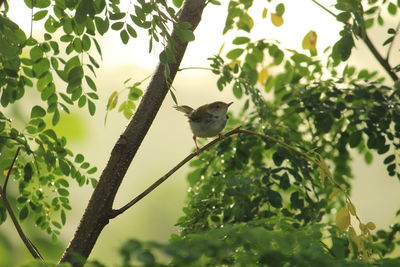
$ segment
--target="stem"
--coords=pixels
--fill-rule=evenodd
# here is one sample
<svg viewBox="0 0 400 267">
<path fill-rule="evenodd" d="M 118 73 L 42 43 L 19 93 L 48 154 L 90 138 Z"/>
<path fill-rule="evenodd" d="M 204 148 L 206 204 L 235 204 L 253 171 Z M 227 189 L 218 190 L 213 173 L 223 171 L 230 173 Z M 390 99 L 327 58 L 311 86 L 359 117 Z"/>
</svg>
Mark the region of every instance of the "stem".
<svg viewBox="0 0 400 267">
<path fill-rule="evenodd" d="M 9 178 L 15 162 L 18 156 L 19 152 L 21 148 L 19 146 L 16 151 L 15 155 L 11 164 L 7 173 L 4 183 L 3 187 L 3 191 L 4 197 L 6 197 L 7 191 L 7 186 Z"/>
<path fill-rule="evenodd" d="M 335 14 L 327 8 L 321 4 L 317 1 L 315 0 L 310 0 L 320 7 L 330 14 L 336 18 L 336 14 Z"/>
<path fill-rule="evenodd" d="M 177 71 L 190 70 L 205 70 L 212 71 L 213 69 L 205 67 L 184 67 L 186 68 L 182 68 Z"/>
<path fill-rule="evenodd" d="M 6 189 L 8 181 L 11 171 L 13 168 L 17 157 L 20 150 L 20 147 L 18 147 L 15 154 L 14 158 L 8 171 L 4 184 L 4 190 L 0 185 L 0 196 L 3 201 L 5 207 L 8 212 L 13 223 L 21 239 L 33 257 L 37 259 L 42 259 L 40 260 L 44 261 L 43 258 L 40 253 L 30 240 L 27 237 L 23 231 L 21 226 L 16 217 L 8 200 L 6 196 Z"/>
<path fill-rule="evenodd" d="M 298 154 L 303 157 L 307 160 L 313 163 L 317 163 L 317 161 L 304 153 L 293 147 L 271 136 L 266 135 L 255 132 L 242 129 L 238 127 L 218 137 L 199 149 L 198 153 L 194 152 L 189 155 L 184 159 L 180 162 L 168 172 L 151 185 L 141 193 L 121 208 L 111 211 L 109 218 L 110 219 L 114 218 L 121 214 L 137 203 L 165 181 L 180 168 L 194 157 L 215 145 L 217 143 L 221 141 L 230 136 L 241 134 L 248 134 L 258 136 L 265 139 L 275 142 Z"/>
<path fill-rule="evenodd" d="M 395 31 L 394 37 L 391 43 L 390 44 L 390 45 L 387 52 L 386 59 L 388 62 L 390 55 L 391 51 L 393 47 L 396 35 L 397 35 L 400 29 L 400 22 L 399 22 L 396 28 L 396 33 Z"/>
</svg>

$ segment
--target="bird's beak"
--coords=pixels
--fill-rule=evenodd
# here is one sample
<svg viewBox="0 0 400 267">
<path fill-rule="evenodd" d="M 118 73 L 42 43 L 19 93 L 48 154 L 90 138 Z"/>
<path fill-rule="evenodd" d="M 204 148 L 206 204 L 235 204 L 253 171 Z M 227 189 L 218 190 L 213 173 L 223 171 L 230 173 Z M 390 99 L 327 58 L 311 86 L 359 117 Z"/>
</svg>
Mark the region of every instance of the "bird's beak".
<svg viewBox="0 0 400 267">
<path fill-rule="evenodd" d="M 232 104 L 235 102 L 231 102 L 227 104 L 227 108 Z"/>
</svg>

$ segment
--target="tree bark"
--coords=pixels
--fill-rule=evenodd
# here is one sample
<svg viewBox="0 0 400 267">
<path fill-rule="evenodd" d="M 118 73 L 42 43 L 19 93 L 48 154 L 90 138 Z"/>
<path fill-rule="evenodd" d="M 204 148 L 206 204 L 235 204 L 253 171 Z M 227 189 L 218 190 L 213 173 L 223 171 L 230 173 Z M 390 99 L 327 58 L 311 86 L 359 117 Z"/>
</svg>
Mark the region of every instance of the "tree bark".
<svg viewBox="0 0 400 267">
<path fill-rule="evenodd" d="M 177 73 L 188 43 L 180 41 L 175 32 L 173 32 L 172 37 L 176 44 L 176 49 L 175 62 L 169 64 L 170 73 L 167 81 L 164 75 L 165 65 L 159 64 L 143 97 L 136 112 L 113 149 L 109 160 L 101 175 L 98 183 L 93 193 L 86 209 L 72 240 L 60 260 L 60 263 L 64 262 L 68 262 L 75 266 L 82 266 L 91 252 L 102 230 L 109 222 L 114 200 L 119 187 L 134 157 L 154 119 Z M 205 0 L 186 0 L 179 18 L 179 22 L 188 22 L 192 25 L 191 30 L 194 30 L 200 22 L 202 13 L 205 6 Z"/>
</svg>

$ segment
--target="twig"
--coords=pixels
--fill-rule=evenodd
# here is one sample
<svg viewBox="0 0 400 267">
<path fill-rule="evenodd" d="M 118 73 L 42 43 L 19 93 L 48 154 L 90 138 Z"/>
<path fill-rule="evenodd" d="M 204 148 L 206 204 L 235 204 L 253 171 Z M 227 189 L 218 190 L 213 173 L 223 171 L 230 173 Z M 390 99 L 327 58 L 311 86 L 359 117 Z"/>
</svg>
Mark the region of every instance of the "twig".
<svg viewBox="0 0 400 267">
<path fill-rule="evenodd" d="M 11 164 L 8 171 L 4 182 L 3 189 L 4 197 L 6 197 L 7 191 L 7 186 L 9 178 L 15 162 L 19 153 L 19 152 L 21 148 L 19 146 L 16 151 L 15 155 Z"/>
<path fill-rule="evenodd" d="M 7 210 L 16 229 L 20 237 L 27 248 L 31 254 L 34 258 L 39 259 L 44 260 L 40 253 L 30 240 L 27 237 L 24 233 L 18 221 L 6 196 L 6 188 L 9 176 L 14 166 L 15 161 L 18 155 L 20 148 L 21 147 L 18 147 L 11 165 L 8 172 L 4 185 L 4 190 L 0 185 L 0 195 Z"/>
<path fill-rule="evenodd" d="M 384 59 L 378 51 L 372 42 L 367 34 L 365 32 L 363 40 L 371 52 L 385 70 L 389 75 L 392 79 L 394 81 L 400 80 L 396 73 L 391 69 L 393 69 L 390 65 L 387 59 Z"/>
<path fill-rule="evenodd" d="M 327 8 L 321 4 L 317 1 L 315 0 L 310 0 L 320 7 L 330 14 L 336 18 L 336 14 L 335 14 Z"/>
</svg>

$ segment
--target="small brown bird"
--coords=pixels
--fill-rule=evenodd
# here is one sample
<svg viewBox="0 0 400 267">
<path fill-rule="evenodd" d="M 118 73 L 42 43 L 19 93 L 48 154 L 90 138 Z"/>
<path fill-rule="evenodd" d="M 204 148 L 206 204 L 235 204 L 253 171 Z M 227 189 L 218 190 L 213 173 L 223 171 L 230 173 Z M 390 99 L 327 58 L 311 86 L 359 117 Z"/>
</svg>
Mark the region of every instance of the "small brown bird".
<svg viewBox="0 0 400 267">
<path fill-rule="evenodd" d="M 203 105 L 196 109 L 190 107 L 185 105 L 179 106 L 175 106 L 175 109 L 184 113 L 188 117 L 191 130 L 193 134 L 193 139 L 195 143 L 197 149 L 197 153 L 199 152 L 199 148 L 197 144 L 196 139 L 198 137 L 206 138 L 215 136 L 219 134 L 224 128 L 226 124 L 228 118 L 227 114 L 228 107 L 234 102 L 226 103 L 218 101 L 209 104 Z"/>
</svg>

